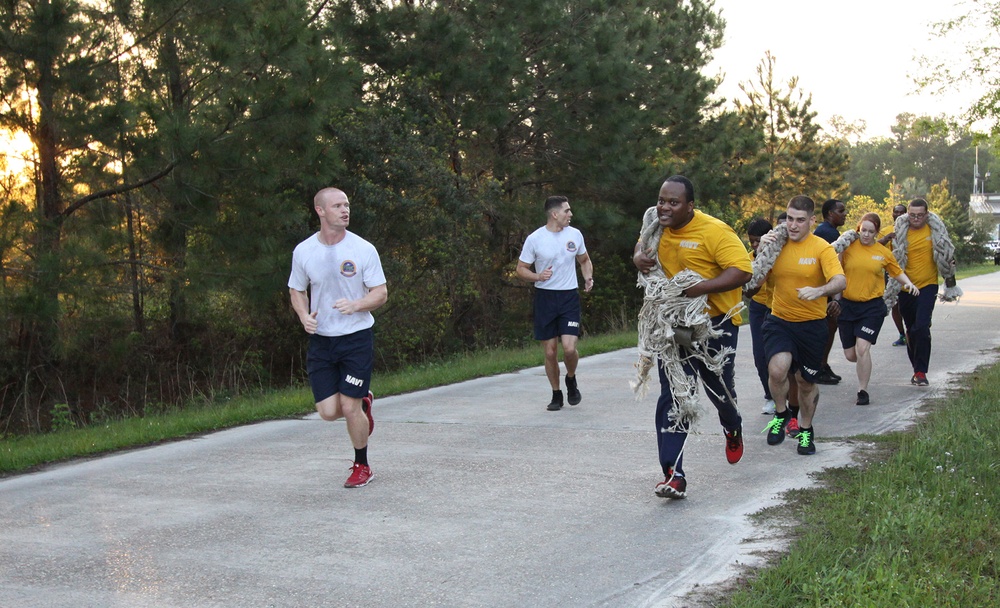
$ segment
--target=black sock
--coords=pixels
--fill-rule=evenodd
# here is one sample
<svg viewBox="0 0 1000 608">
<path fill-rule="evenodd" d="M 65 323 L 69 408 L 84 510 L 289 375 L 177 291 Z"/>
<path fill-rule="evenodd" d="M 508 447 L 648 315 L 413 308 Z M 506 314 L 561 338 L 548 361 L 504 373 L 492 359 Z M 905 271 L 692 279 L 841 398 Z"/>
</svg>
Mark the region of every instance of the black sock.
<svg viewBox="0 0 1000 608">
<path fill-rule="evenodd" d="M 367 456 L 367 446 L 359 449 L 355 447 L 355 463 L 363 465 L 368 465 Z"/>
<path fill-rule="evenodd" d="M 790 411 L 792 419 L 793 418 L 798 419 L 798 416 L 800 408 L 799 406 L 794 406 L 788 405 L 788 407 L 786 411 Z"/>
</svg>

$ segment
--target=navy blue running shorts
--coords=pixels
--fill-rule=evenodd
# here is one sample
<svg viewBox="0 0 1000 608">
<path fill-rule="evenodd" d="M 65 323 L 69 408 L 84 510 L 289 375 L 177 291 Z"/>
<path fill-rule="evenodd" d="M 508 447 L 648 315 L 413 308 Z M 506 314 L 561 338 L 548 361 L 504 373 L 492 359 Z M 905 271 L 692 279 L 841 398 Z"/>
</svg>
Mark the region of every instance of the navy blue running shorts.
<svg viewBox="0 0 1000 608">
<path fill-rule="evenodd" d="M 844 350 L 855 347 L 857 339 L 861 338 L 874 345 L 877 339 L 886 315 L 887 310 L 883 298 L 879 297 L 865 302 L 858 302 L 840 298 L 841 311 L 838 321 L 838 329 Z"/>
<path fill-rule="evenodd" d="M 564 335 L 580 336 L 581 308 L 578 290 L 557 290 L 535 289 L 534 304 L 534 336 L 536 340 L 547 340 Z"/>
<path fill-rule="evenodd" d="M 769 362 L 774 355 L 784 352 L 790 353 L 792 357 L 790 372 L 800 371 L 802 377 L 806 382 L 815 383 L 816 376 L 820 373 L 829 332 L 826 318 L 799 322 L 790 322 L 769 314 L 765 319 L 762 327 L 765 355 Z"/>
<path fill-rule="evenodd" d="M 338 393 L 354 398 L 363 398 L 368 394 L 374 361 L 374 347 L 373 332 L 370 328 L 346 335 L 331 337 L 314 334 L 310 335 L 307 359 L 307 370 L 315 402 L 318 403 Z"/>
</svg>

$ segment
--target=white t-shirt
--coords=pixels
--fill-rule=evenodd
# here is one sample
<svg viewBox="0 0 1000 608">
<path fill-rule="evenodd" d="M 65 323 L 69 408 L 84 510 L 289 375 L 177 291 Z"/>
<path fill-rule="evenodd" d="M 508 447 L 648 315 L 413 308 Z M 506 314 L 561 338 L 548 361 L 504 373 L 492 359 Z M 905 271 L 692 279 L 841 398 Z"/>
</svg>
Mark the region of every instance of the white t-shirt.
<svg viewBox="0 0 1000 608">
<path fill-rule="evenodd" d="M 304 292 L 310 289 L 310 312 L 318 312 L 317 319 L 318 323 L 317 334 L 324 336 L 343 336 L 372 327 L 375 320 L 371 312 L 360 312 L 348 315 L 341 314 L 333 305 L 340 298 L 351 300 L 361 299 L 373 288 L 386 283 L 378 252 L 372 244 L 347 230 L 344 238 L 336 245 L 326 245 L 321 242 L 317 233 L 297 245 L 293 252 L 292 268 L 288 283 L 289 288 Z"/>
<path fill-rule="evenodd" d="M 518 259 L 527 264 L 533 264 L 535 273 L 540 273 L 547 268 L 552 267 L 552 276 L 548 280 L 535 282 L 535 288 L 553 290 L 569 290 L 579 288 L 576 270 L 576 256 L 587 253 L 582 233 L 578 229 L 568 226 L 557 232 L 550 231 L 543 225 L 528 236 Z"/>
</svg>

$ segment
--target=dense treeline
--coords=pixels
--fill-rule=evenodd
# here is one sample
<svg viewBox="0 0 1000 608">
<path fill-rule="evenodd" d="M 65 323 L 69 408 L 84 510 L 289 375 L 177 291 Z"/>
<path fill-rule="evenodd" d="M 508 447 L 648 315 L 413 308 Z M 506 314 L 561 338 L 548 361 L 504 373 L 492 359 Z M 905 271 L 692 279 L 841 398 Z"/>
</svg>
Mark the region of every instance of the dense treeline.
<svg viewBox="0 0 1000 608">
<path fill-rule="evenodd" d="M 717 82 L 701 73 L 722 41 L 723 23 L 707 1 L 549 0 L 412 1 L 330 0 L 11 0 L 0 5 L 0 129 L 30 135 L 33 147 L 25 174 L 3 171 L 0 246 L 0 434 L 49 429 L 53 412 L 80 424 L 171 407 L 193 397 L 212 398 L 301 380 L 304 335 L 289 307 L 286 284 L 292 247 L 316 228 L 311 199 L 318 188 L 336 184 L 352 197 L 352 229 L 378 246 L 389 282 L 390 302 L 377 314 L 378 366 L 391 368 L 461 351 L 526 341 L 530 335 L 530 290 L 513 276 L 514 261 L 526 234 L 542 223 L 541 202 L 552 192 L 569 196 L 595 265 L 597 289 L 584 300 L 585 332 L 629 326 L 639 303 L 629 259 L 642 211 L 653 203 L 662 178 L 681 171 L 695 179 L 700 206 L 738 226 L 750 212 L 770 214 L 788 190 L 807 190 L 817 198 L 847 194 L 848 146 L 821 136 L 807 98 L 791 82 L 787 93 L 772 82 L 769 56 L 748 102 L 730 111 L 714 95 Z"/>
<path fill-rule="evenodd" d="M 79 423 L 170 406 L 193 396 L 213 397 L 300 379 L 303 339 L 286 299 L 291 247 L 316 228 L 310 200 L 319 187 L 338 184 L 353 198 L 352 228 L 379 246 L 390 282 L 390 302 L 378 315 L 380 366 L 396 366 L 456 351 L 524 340 L 529 334 L 528 289 L 513 278 L 513 262 L 525 234 L 542 222 L 540 203 L 549 192 L 570 195 L 598 268 L 601 286 L 586 302 L 587 331 L 602 330 L 629 317 L 636 298 L 626 260 L 640 212 L 654 200 L 658 178 L 676 170 L 702 176 L 702 196 L 734 215 L 737 196 L 755 186 L 753 165 L 740 160 L 756 150 L 756 137 L 735 114 L 717 111 L 710 99 L 716 83 L 699 73 L 721 41 L 722 23 L 704 2 L 555 1 L 411 2 L 268 0 L 13 0 L 0 7 L 0 126 L 29 134 L 36 149 L 29 179 L 6 179 L 0 245 L 2 317 L 0 357 L 0 432 L 46 429 L 56 403 Z"/>
</svg>

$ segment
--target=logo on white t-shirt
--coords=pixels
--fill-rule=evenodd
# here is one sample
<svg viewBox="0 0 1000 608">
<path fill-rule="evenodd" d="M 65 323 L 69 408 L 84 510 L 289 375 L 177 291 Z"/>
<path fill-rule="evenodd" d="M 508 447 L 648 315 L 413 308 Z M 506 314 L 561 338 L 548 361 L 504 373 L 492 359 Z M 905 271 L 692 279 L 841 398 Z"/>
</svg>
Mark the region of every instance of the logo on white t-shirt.
<svg viewBox="0 0 1000 608">
<path fill-rule="evenodd" d="M 576 251 L 577 249 L 577 245 L 572 241 L 568 241 L 566 245 L 566 250 L 572 253 Z"/>
<path fill-rule="evenodd" d="M 356 265 L 353 261 L 349 260 L 345 260 L 341 265 L 340 270 L 341 274 L 346 277 L 352 277 L 356 275 L 357 271 Z"/>
</svg>

